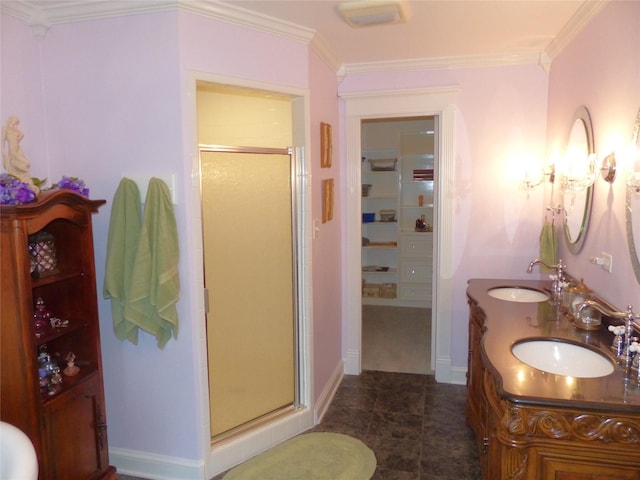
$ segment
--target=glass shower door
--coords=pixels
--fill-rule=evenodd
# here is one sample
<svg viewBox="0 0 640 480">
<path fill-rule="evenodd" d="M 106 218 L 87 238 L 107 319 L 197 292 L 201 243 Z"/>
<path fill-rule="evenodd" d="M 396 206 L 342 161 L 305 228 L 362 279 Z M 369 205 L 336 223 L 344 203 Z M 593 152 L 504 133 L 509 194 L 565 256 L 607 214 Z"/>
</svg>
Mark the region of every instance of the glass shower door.
<svg viewBox="0 0 640 480">
<path fill-rule="evenodd" d="M 212 438 L 234 432 L 270 414 L 292 407 L 295 403 L 296 373 L 295 253 L 292 214 L 292 162 L 291 155 L 270 153 L 273 149 L 265 149 L 266 153 L 255 153 L 256 149 L 249 153 L 201 151 L 201 178 L 205 287 L 208 294 L 207 333 L 211 431 Z"/>
</svg>

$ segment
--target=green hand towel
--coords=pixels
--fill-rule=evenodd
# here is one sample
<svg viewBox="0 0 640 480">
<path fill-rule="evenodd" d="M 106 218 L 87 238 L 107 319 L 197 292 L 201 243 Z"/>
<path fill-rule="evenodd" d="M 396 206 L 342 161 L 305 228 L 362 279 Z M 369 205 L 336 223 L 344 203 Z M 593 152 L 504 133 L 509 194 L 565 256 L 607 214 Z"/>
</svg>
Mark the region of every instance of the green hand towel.
<svg viewBox="0 0 640 480">
<path fill-rule="evenodd" d="M 557 250 L 558 246 L 555 234 L 554 225 L 550 222 L 545 220 L 540 236 L 540 259 L 545 263 L 549 265 L 555 265 L 557 262 L 556 258 L 557 256 Z M 541 271 L 548 273 L 555 272 L 555 270 L 544 267 L 541 267 Z"/>
<path fill-rule="evenodd" d="M 178 316 L 176 308 L 180 286 L 178 269 L 179 249 L 177 229 L 170 192 L 166 184 L 160 179 L 152 178 L 149 183 L 145 205 L 144 216 L 131 278 L 131 289 L 124 313 L 125 318 L 156 337 L 159 347 L 164 348 L 171 336 L 177 338 L 178 328 Z"/>
<path fill-rule="evenodd" d="M 121 340 L 127 339 L 136 344 L 138 340 L 137 326 L 125 319 L 124 310 L 130 288 L 130 279 L 141 228 L 140 193 L 136 183 L 129 179 L 123 177 L 114 196 L 111 212 L 108 237 L 103 295 L 105 299 L 111 298 L 112 316 L 115 334 Z"/>
</svg>

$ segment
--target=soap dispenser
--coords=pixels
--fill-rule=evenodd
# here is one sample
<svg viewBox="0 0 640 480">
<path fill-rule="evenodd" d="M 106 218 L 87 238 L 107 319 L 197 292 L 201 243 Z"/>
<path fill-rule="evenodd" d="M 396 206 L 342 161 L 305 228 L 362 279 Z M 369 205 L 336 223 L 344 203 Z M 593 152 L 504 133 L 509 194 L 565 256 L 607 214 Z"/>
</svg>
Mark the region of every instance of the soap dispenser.
<svg viewBox="0 0 640 480">
<path fill-rule="evenodd" d="M 581 303 L 589 297 L 590 291 L 582 279 L 576 284 L 572 284 L 565 287 L 562 292 L 562 306 L 565 312 L 569 317 L 574 318 L 575 316 L 575 309 L 574 305 L 577 305 Z"/>
<path fill-rule="evenodd" d="M 569 295 L 571 295 L 570 302 L 570 308 L 571 316 L 574 320 L 574 327 L 584 330 L 595 330 L 600 328 L 601 324 L 601 313 L 596 308 L 585 307 L 579 313 L 578 309 L 580 305 L 591 298 L 591 292 L 582 280 L 574 287 L 570 290 Z"/>
</svg>

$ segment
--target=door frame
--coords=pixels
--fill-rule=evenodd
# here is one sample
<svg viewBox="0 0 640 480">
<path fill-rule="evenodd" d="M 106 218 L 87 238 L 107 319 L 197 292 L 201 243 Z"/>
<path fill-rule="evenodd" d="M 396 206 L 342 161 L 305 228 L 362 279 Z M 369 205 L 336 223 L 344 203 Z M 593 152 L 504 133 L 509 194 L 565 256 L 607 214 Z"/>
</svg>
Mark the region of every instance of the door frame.
<svg viewBox="0 0 640 480">
<path fill-rule="evenodd" d="M 345 101 L 346 127 L 346 212 L 345 219 L 346 241 L 346 296 L 344 317 L 347 323 L 345 373 L 357 375 L 361 373 L 362 343 L 361 267 L 361 136 L 361 121 L 365 119 L 434 116 L 439 118 L 439 143 L 440 147 L 439 174 L 436 180 L 435 214 L 434 255 L 431 355 L 431 364 L 438 382 L 455 383 L 460 381 L 451 369 L 452 278 L 453 208 L 454 163 L 455 99 L 459 89 L 455 87 L 440 88 L 344 93 L 339 96 Z"/>
<path fill-rule="evenodd" d="M 191 180 L 187 197 L 193 215 L 187 219 L 187 230 L 194 233 L 189 240 L 189 276 L 191 310 L 194 314 L 193 328 L 196 362 L 200 367 L 197 376 L 197 396 L 200 400 L 197 415 L 197 423 L 206 478 L 210 478 L 252 457 L 261 452 L 313 427 L 314 421 L 312 353 L 312 264 L 311 259 L 312 227 L 312 214 L 309 158 L 306 154 L 310 137 L 309 101 L 309 90 L 196 71 L 189 71 L 187 83 L 191 124 L 186 126 L 187 131 L 185 137 L 191 142 L 185 148 L 190 158 L 185 164 L 189 171 L 184 175 Z M 203 264 L 203 236 L 195 233 L 202 232 L 202 212 L 200 208 L 200 178 L 197 111 L 197 85 L 199 81 L 270 91 L 291 96 L 292 116 L 292 133 L 294 156 L 296 160 L 295 188 L 297 199 L 296 204 L 297 216 L 293 219 L 297 232 L 297 269 L 299 327 L 297 348 L 299 375 L 297 383 L 299 406 L 288 413 L 224 441 L 212 445 L 210 433 L 208 374 Z"/>
</svg>

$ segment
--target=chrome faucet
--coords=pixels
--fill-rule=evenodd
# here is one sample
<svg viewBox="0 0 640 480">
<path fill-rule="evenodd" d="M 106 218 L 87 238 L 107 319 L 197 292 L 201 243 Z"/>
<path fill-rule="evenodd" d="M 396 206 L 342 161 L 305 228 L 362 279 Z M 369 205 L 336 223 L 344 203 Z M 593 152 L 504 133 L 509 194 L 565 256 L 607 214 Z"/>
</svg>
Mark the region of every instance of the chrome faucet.
<svg viewBox="0 0 640 480">
<path fill-rule="evenodd" d="M 552 285 L 552 290 L 553 296 L 556 301 L 560 300 L 562 295 L 562 291 L 564 287 L 565 280 L 564 275 L 564 266 L 561 259 L 556 265 L 550 265 L 539 259 L 535 259 L 530 262 L 527 269 L 527 273 L 532 273 L 533 268 L 536 264 L 540 264 L 549 269 L 555 269 L 556 273 L 551 276 L 553 282 Z"/>
<path fill-rule="evenodd" d="M 585 308 L 593 308 L 610 317 L 624 320 L 624 326 L 609 326 L 609 331 L 613 332 L 615 336 L 612 348 L 622 366 L 628 368 L 632 364 L 635 347 L 633 347 L 634 340 L 633 333 L 633 324 L 635 320 L 640 320 L 640 316 L 634 314 L 632 305 L 628 305 L 626 312 L 616 311 L 611 309 L 594 300 L 586 300 L 576 307 L 577 316 L 581 318 L 582 312 Z"/>
</svg>

